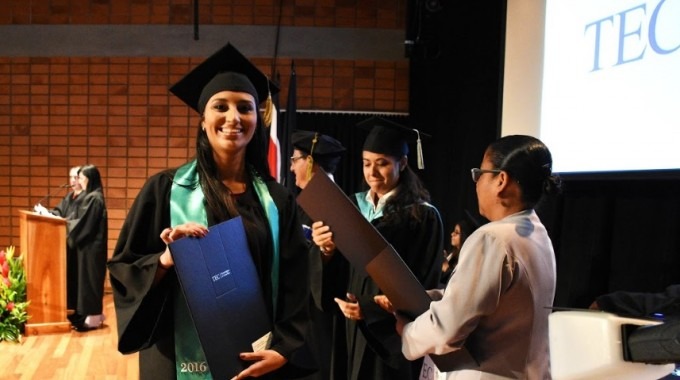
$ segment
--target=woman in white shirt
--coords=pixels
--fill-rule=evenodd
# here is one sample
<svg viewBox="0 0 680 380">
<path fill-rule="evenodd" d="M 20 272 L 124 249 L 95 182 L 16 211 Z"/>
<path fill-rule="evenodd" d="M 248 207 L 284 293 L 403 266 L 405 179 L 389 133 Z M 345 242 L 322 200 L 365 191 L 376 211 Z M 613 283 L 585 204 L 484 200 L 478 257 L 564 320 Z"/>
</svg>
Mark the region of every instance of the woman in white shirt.
<svg viewBox="0 0 680 380">
<path fill-rule="evenodd" d="M 550 379 L 548 327 L 548 318 L 555 294 L 556 278 L 554 250 L 548 234 L 533 208 L 544 193 L 556 193 L 559 189 L 559 178 L 551 174 L 552 159 L 548 148 L 537 138 L 516 135 L 504 137 L 494 142 L 487 148 L 479 168 L 472 169 L 472 178 L 476 185 L 480 213 L 491 222 L 476 230 L 463 244 L 457 268 L 444 289 L 429 292 L 434 300 L 427 311 L 411 322 L 399 317 L 396 328 L 402 337 L 402 351 L 407 358 L 413 360 L 429 354 L 444 354 L 466 347 L 479 364 L 479 368 L 449 372 L 446 379 Z M 388 299 L 376 299 L 379 303 L 389 309 Z"/>
</svg>

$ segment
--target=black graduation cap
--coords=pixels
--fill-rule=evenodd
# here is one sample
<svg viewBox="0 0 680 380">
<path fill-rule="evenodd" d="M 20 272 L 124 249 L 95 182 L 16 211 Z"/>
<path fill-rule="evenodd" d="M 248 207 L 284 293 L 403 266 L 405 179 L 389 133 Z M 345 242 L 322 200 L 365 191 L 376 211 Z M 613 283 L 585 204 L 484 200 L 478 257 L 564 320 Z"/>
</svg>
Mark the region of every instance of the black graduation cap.
<svg viewBox="0 0 680 380">
<path fill-rule="evenodd" d="M 371 129 L 364 143 L 363 150 L 377 153 L 390 155 L 396 157 L 401 157 L 409 154 L 408 144 L 416 142 L 417 148 L 418 169 L 424 169 L 424 165 L 422 149 L 422 138 L 432 137 L 416 129 L 411 128 L 381 117 L 374 116 L 357 124 L 360 128 Z"/>
<path fill-rule="evenodd" d="M 170 88 L 171 92 L 200 114 L 202 114 L 209 98 L 217 92 L 228 90 L 251 93 L 258 103 L 279 92 L 279 88 L 249 60 L 244 56 L 231 44 L 227 44 L 205 60 L 188 73 L 178 82 Z"/>
<path fill-rule="evenodd" d="M 346 151 L 345 147 L 337 140 L 329 136 L 317 132 L 301 130 L 293 131 L 291 138 L 293 147 L 309 155 L 327 171 L 336 167 L 342 154 Z"/>
<path fill-rule="evenodd" d="M 293 132 L 292 137 L 292 145 L 297 149 L 311 155 L 315 158 L 322 156 L 339 156 L 347 149 L 337 140 L 327 135 L 326 135 L 311 131 L 298 130 Z"/>
</svg>

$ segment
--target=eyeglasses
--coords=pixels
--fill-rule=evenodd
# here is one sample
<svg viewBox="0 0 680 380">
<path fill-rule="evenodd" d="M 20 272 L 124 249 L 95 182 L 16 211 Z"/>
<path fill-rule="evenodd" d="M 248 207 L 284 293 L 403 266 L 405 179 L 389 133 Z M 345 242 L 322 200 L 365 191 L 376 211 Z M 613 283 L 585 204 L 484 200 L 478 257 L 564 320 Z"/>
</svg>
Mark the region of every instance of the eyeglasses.
<svg viewBox="0 0 680 380">
<path fill-rule="evenodd" d="M 294 165 L 297 160 L 302 159 L 308 157 L 305 155 L 302 155 L 298 156 L 292 156 L 291 155 L 290 160 L 291 166 L 293 163 Z"/>
<path fill-rule="evenodd" d="M 498 169 L 486 169 L 472 168 L 471 170 L 471 174 L 473 182 L 477 183 L 482 174 L 487 173 L 491 173 L 498 174 L 502 172 L 502 170 Z"/>
</svg>

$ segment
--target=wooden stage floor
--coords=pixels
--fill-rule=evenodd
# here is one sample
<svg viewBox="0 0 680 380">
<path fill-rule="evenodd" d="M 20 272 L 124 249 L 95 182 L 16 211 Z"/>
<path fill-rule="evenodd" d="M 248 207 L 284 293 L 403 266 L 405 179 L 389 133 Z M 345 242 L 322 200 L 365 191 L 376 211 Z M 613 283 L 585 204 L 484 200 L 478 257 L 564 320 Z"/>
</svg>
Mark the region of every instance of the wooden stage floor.
<svg viewBox="0 0 680 380">
<path fill-rule="evenodd" d="M 107 318 L 103 328 L 83 333 L 73 331 L 65 333 L 24 337 L 21 343 L 0 342 L 0 380 L 26 380 L 30 379 L 51 380 L 71 380 L 75 379 L 84 380 L 138 380 L 138 354 L 128 355 L 122 355 L 117 350 L 117 334 L 115 313 L 111 294 L 105 294 L 104 301 L 104 312 Z"/>
</svg>

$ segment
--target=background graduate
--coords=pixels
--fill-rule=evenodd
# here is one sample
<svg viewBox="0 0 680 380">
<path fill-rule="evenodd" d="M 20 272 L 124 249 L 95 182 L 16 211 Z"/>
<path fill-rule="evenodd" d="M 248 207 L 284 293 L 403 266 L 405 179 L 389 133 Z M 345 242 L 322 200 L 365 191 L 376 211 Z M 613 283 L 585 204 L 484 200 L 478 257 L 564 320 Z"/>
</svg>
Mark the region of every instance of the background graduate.
<svg viewBox="0 0 680 380">
<path fill-rule="evenodd" d="M 310 313 L 311 319 L 306 340 L 312 355 L 319 367 L 319 371 L 304 378 L 308 380 L 314 379 L 326 380 L 331 378 L 331 358 L 333 354 L 340 355 L 344 353 L 344 344 L 340 347 L 334 347 L 334 333 L 343 335 L 338 331 L 344 331 L 344 318 L 333 301 L 334 297 L 344 294 L 345 290 L 346 279 L 339 280 L 334 285 L 324 287 L 322 272 L 324 256 L 317 246 L 311 242 L 311 229 L 312 219 L 299 207 L 300 218 L 305 234 L 309 241 L 310 288 L 311 292 L 310 305 Z M 339 141 L 330 136 L 311 131 L 297 130 L 292 135 L 293 154 L 290 158 L 290 170 L 295 174 L 295 183 L 298 188 L 304 189 L 315 174 L 324 173 L 333 179 L 345 149 Z M 333 370 L 337 373 L 344 371 L 344 366 Z M 346 268 L 342 270 L 346 273 Z"/>
<path fill-rule="evenodd" d="M 418 177 L 408 164 L 408 142 L 418 139 L 418 132 L 387 120 L 375 117 L 360 123 L 361 127 L 370 128 L 370 132 L 364 143 L 362 155 L 364 180 L 370 189 L 350 196 L 365 218 L 370 221 L 399 254 L 421 284 L 427 288 L 436 287 L 441 273 L 441 260 L 444 238 L 442 222 L 438 210 L 429 203 L 429 194 Z M 418 379 L 421 362 L 410 362 L 401 354 L 399 337 L 394 329 L 395 316 L 381 309 L 372 299 L 381 292 L 376 283 L 362 270 L 350 267 L 346 297 L 334 299 L 346 319 L 346 336 L 335 337 L 347 343 L 347 378 L 354 380 L 367 379 Z M 324 284 L 333 283 L 328 277 L 339 276 L 341 272 L 334 269 L 337 262 L 345 261 L 341 254 L 337 253 L 330 228 L 321 221 L 314 221 L 313 226 L 313 241 L 328 257 L 324 270 Z M 335 367 L 341 367 L 342 363 L 333 362 Z"/>
</svg>

